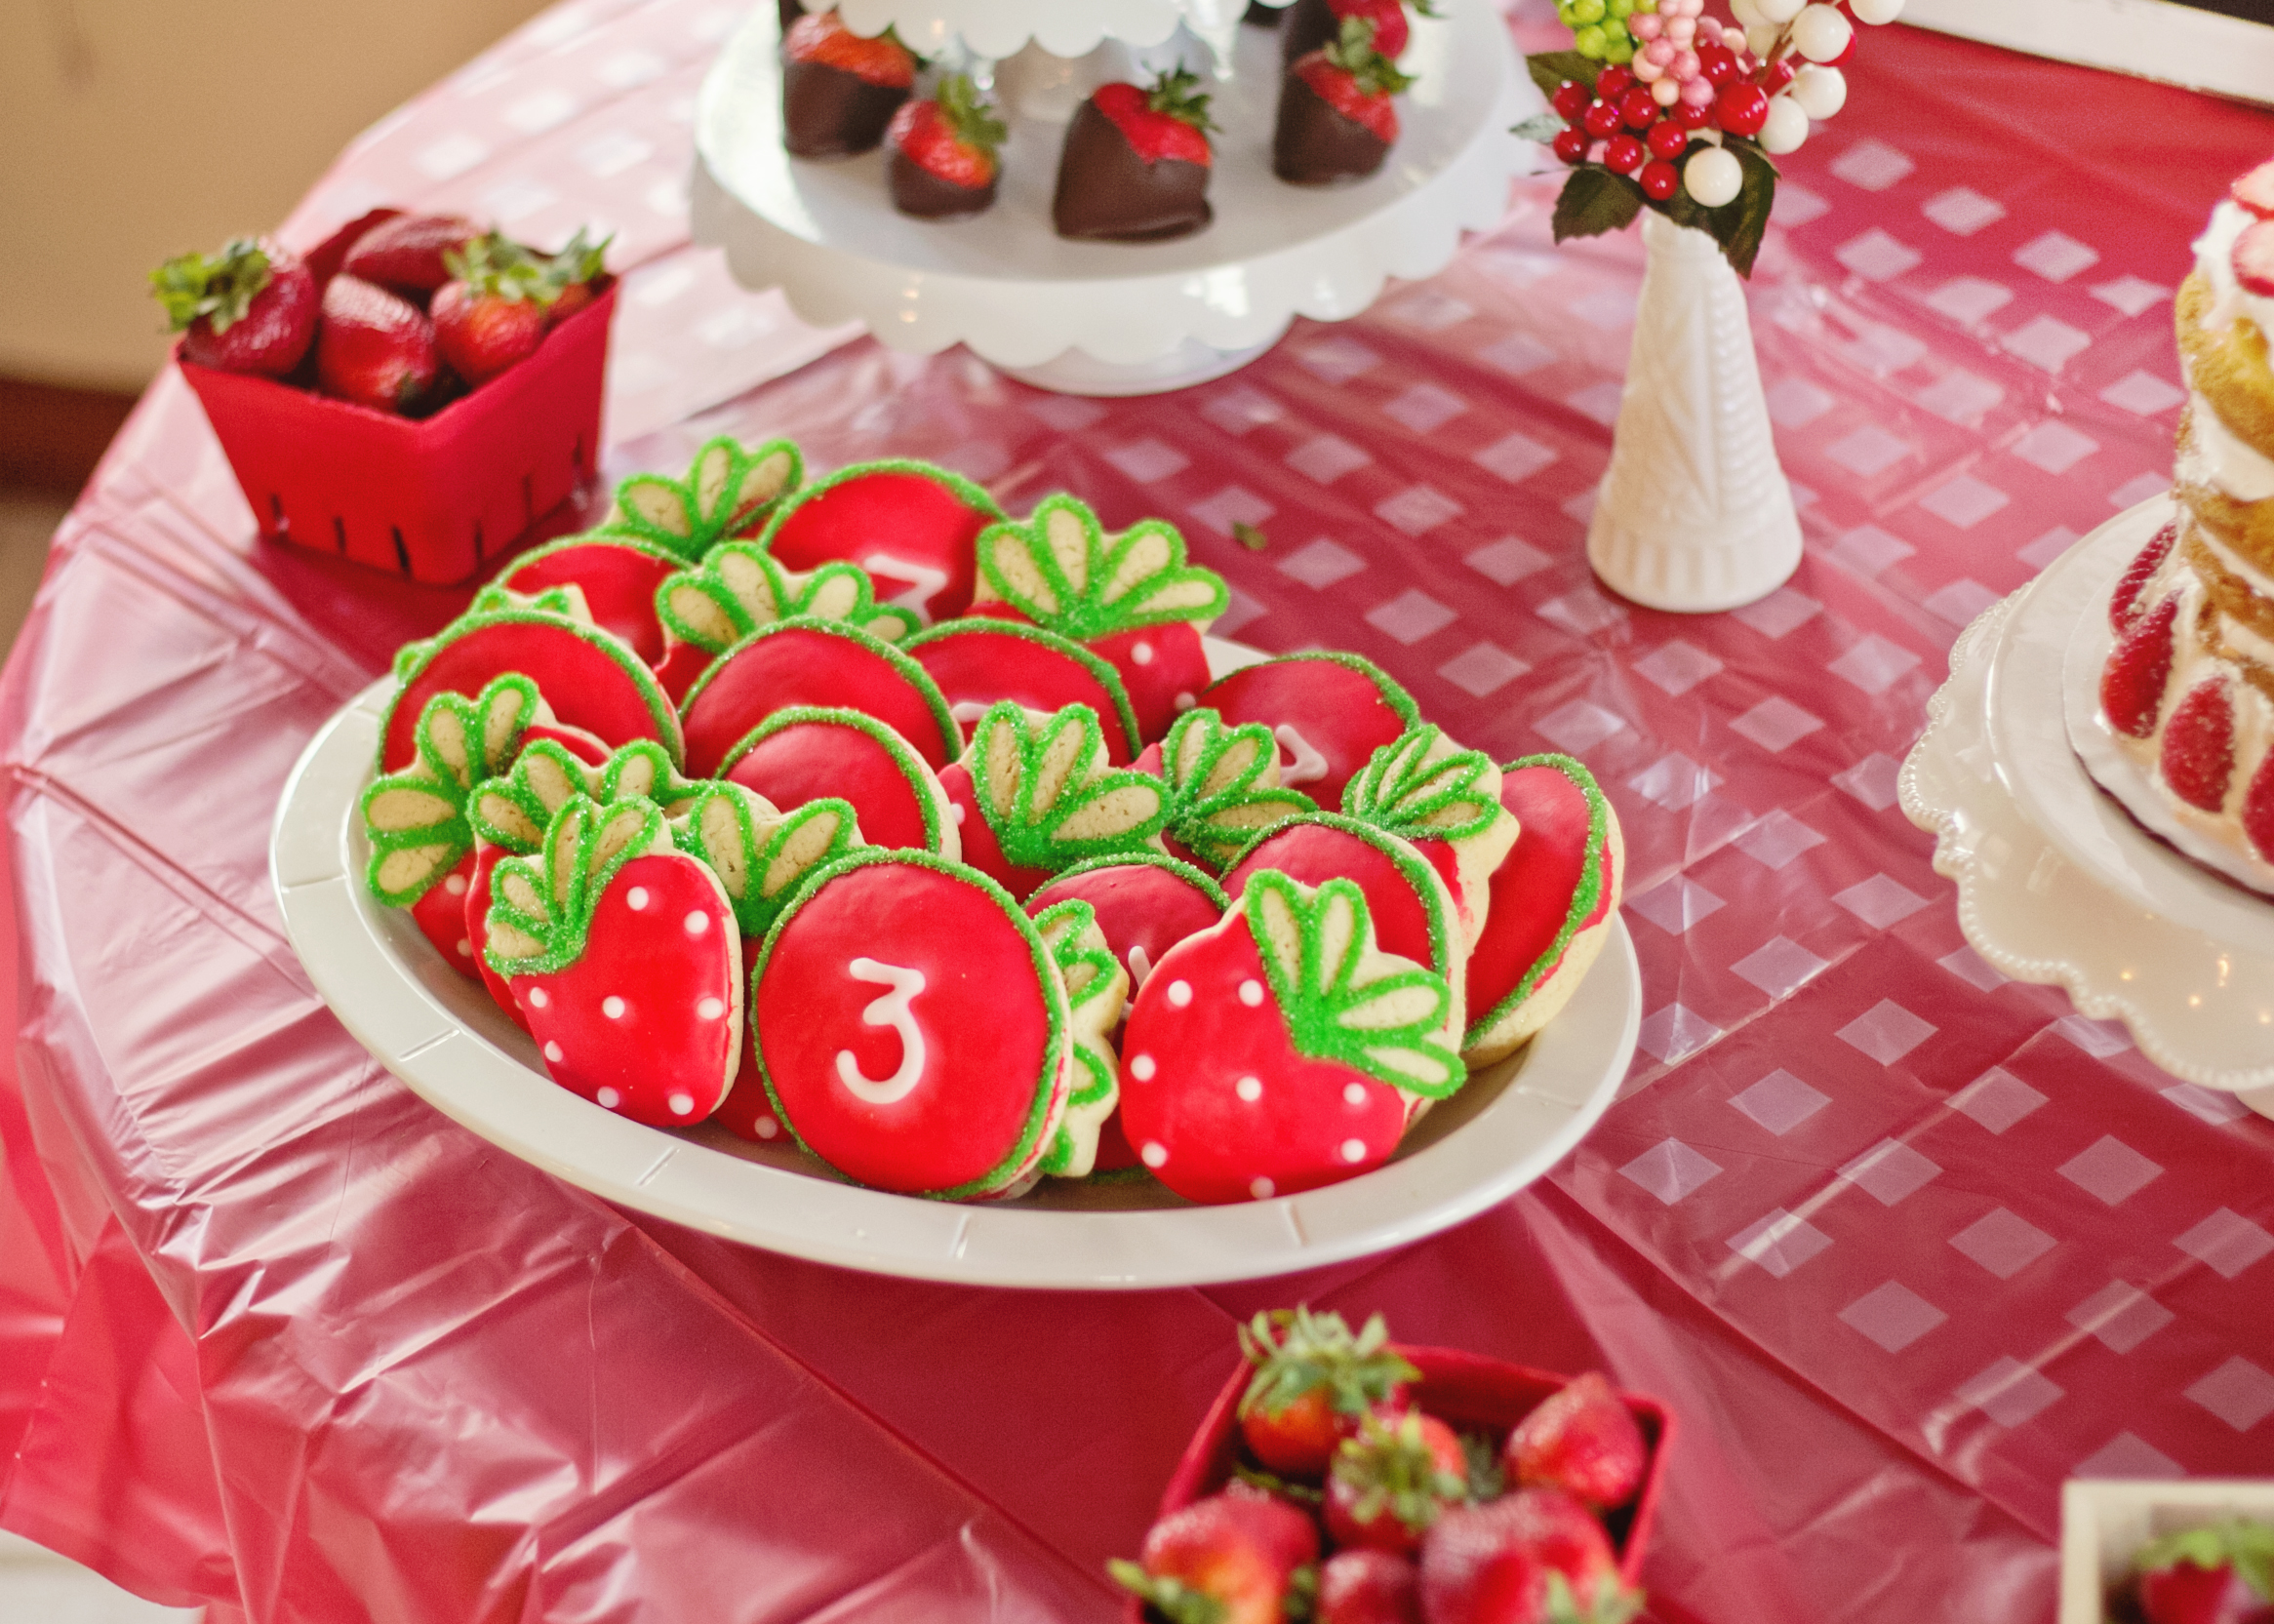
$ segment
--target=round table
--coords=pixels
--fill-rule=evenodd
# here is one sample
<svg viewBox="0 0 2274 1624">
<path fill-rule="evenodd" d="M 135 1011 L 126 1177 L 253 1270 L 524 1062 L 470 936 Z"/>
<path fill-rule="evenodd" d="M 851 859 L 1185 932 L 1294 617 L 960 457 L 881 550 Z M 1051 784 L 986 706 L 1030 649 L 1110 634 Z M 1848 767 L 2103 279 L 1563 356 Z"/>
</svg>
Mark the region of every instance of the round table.
<svg viewBox="0 0 2274 1624">
<path fill-rule="evenodd" d="M 959 353 L 919 361 L 803 326 L 685 241 L 691 99 L 738 6 L 714 0 L 577 0 L 548 14 L 359 139 L 285 228 L 303 244 L 379 201 L 467 210 L 542 243 L 585 220 L 619 234 L 608 472 L 677 467 L 704 435 L 794 435 L 818 468 L 889 454 L 934 458 L 985 481 L 1013 510 L 1062 487 L 1119 524 L 1163 515 L 1235 589 L 1220 632 L 1271 649 L 1348 646 L 1383 663 L 1454 734 L 1501 758 L 1557 747 L 1589 760 L 1624 819 L 1647 1019 L 1624 1096 L 1576 1153 L 1520 1198 L 1407 1250 L 1279 1281 L 1133 1295 L 1017 1293 L 875 1279 L 755 1251 L 614 1209 L 458 1129 L 369 1060 L 315 997 L 283 937 L 263 860 L 283 774 L 322 719 L 465 600 L 261 542 L 193 398 L 171 371 L 155 383 L 68 521 L 0 693 L 9 787 L 16 1063 L 0 1088 L 0 1521 L 153 1599 L 242 1621 L 1108 1619 L 1103 1559 L 1134 1551 L 1166 1474 L 1231 1363 L 1234 1321 L 1297 1299 L 1548 1369 L 1605 1368 L 1683 1420 L 1649 1579 L 1656 1617 L 1737 1622 L 2050 1617 L 2061 1479 L 2263 1471 L 2274 1440 L 2274 1125 L 2167 1077 L 2052 990 L 2004 981 L 1970 951 L 1894 784 L 1958 629 L 2102 520 L 2167 481 L 2178 404 L 2170 297 L 2218 189 L 2274 146 L 2264 113 L 1895 27 L 1865 37 L 1848 109 L 1793 158 L 1750 295 L 1765 381 L 1810 549 L 1790 586 L 1739 613 L 1686 620 L 1623 606 L 1593 585 L 1580 547 L 1624 367 L 1641 261 L 1632 236 L 1551 247 L 1552 176 L 1520 185 L 1505 226 L 1351 323 L 1298 328 L 1256 366 L 1181 395 L 1110 403 L 1035 393 Z"/>
</svg>

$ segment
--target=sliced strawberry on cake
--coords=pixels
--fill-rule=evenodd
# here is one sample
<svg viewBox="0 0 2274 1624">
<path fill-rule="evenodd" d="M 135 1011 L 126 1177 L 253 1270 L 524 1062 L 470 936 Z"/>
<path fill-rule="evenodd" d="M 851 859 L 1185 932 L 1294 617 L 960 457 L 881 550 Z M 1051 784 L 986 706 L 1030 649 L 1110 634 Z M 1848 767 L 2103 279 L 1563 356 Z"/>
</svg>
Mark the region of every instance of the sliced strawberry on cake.
<svg viewBox="0 0 2274 1624">
<path fill-rule="evenodd" d="M 1067 238 L 1141 242 L 1180 237 L 1206 226 L 1214 217 L 1206 194 L 1213 170 L 1209 99 L 1197 75 L 1180 67 L 1164 72 L 1149 88 L 1119 82 L 1103 85 L 1081 104 L 1068 126 L 1057 179 L 1053 216 L 1057 233 Z"/>
<path fill-rule="evenodd" d="M 321 294 L 315 277 L 296 256 L 271 240 L 239 238 L 229 241 L 217 256 L 190 254 L 170 258 L 150 274 L 150 284 L 174 330 L 184 334 L 181 356 L 194 364 L 229 371 L 280 377 L 297 370 L 316 337 Z"/>
<path fill-rule="evenodd" d="M 967 74 L 954 74 L 941 79 L 932 99 L 908 100 L 894 114 L 887 137 L 891 149 L 888 174 L 894 204 L 901 213 L 922 218 L 947 218 L 983 212 L 995 199 L 1001 167 L 999 152 L 1009 130 Z"/>
<path fill-rule="evenodd" d="M 1319 185 L 1371 176 L 1379 171 L 1400 132 L 1392 98 L 1410 88 L 1413 79 L 1399 70 L 1390 56 L 1377 48 L 1374 22 L 1354 16 L 1343 20 L 1338 38 L 1294 61 L 1282 80 L 1273 143 L 1273 173 L 1281 179 L 1295 184 Z"/>
<path fill-rule="evenodd" d="M 784 144 L 791 154 L 808 158 L 848 156 L 872 150 L 882 141 L 891 119 L 911 93 L 919 61 L 890 28 L 870 38 L 853 33 L 833 10 L 802 16 L 784 36 L 782 81 Z"/>
<path fill-rule="evenodd" d="M 1157 849 L 1157 840 L 1166 810 L 1163 784 L 1147 773 L 1110 768 L 1097 714 L 1085 705 L 1070 705 L 1051 715 L 1034 714 L 1004 700 L 982 715 L 965 757 L 940 772 L 940 782 L 956 812 L 964 861 L 1024 899 L 1057 872 L 1083 860 Z"/>
<path fill-rule="evenodd" d="M 961 614 L 971 603 L 976 574 L 975 541 L 981 531 L 1004 516 L 987 492 L 958 474 L 919 461 L 893 460 L 850 465 L 787 497 L 758 538 L 761 546 L 791 571 L 809 571 L 834 559 L 858 564 L 871 574 L 884 601 L 910 609 L 928 623 Z"/>
</svg>

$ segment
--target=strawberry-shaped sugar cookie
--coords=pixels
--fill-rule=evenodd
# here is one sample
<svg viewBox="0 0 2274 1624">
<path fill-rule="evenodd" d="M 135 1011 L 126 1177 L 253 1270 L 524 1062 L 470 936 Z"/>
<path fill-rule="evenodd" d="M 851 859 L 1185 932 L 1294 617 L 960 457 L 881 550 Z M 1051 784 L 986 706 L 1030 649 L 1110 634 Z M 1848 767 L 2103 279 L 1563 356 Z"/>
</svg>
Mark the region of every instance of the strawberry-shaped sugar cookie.
<svg viewBox="0 0 2274 1624">
<path fill-rule="evenodd" d="M 1009 699 L 1027 709 L 1049 713 L 1076 703 L 1088 707 L 1101 719 L 1108 761 L 1126 767 L 1138 752 L 1137 730 L 1129 699 L 1113 668 L 1091 652 L 1040 628 L 1008 620 L 969 616 L 938 625 L 909 640 L 906 651 L 938 684 L 967 740 L 980 716 L 994 703 Z"/>
<path fill-rule="evenodd" d="M 1129 987 L 1127 972 L 1111 951 L 1089 903 L 1069 900 L 1031 914 L 1059 972 L 1067 995 L 1073 1070 L 1065 1107 L 1040 1167 L 1045 1174 L 1072 1178 L 1085 1177 L 1094 1169 L 1101 1126 L 1113 1115 L 1118 1099 L 1118 1057 L 1107 1037 L 1122 1022 Z"/>
<path fill-rule="evenodd" d="M 990 1196 L 1030 1176 L 1051 1144 L 1073 1076 L 1065 987 L 1047 943 L 1002 888 L 967 867 L 919 852 L 863 850 L 813 875 L 770 931 L 753 977 L 752 1010 L 761 1073 L 778 1118 L 805 1148 L 851 1180 L 886 1190 L 957 1200 Z"/>
<path fill-rule="evenodd" d="M 580 591 L 591 621 L 623 640 L 652 668 L 659 665 L 665 654 L 665 639 L 656 609 L 657 590 L 685 562 L 673 552 L 636 536 L 595 533 L 565 537 L 522 555 L 500 577 L 500 584 L 517 594 L 535 597 L 554 587 L 573 584 Z"/>
<path fill-rule="evenodd" d="M 1064 870 L 1027 898 L 1030 916 L 1062 902 L 1078 900 L 1090 904 L 1110 950 L 1128 971 L 1132 995 L 1141 987 L 1165 953 L 1178 942 L 1217 923 L 1229 903 L 1222 891 L 1205 872 L 1157 852 L 1141 851 L 1089 859 Z"/>
<path fill-rule="evenodd" d="M 898 460 L 851 465 L 796 493 L 781 504 L 760 536 L 760 545 L 790 570 L 808 571 L 832 560 L 850 561 L 868 571 L 884 600 L 915 611 L 928 623 L 963 614 L 972 599 L 976 569 L 974 543 L 980 531 L 1004 517 L 991 496 L 972 481 L 925 462 Z"/>
<path fill-rule="evenodd" d="M 1616 816 L 1586 768 L 1569 756 L 1546 754 L 1522 758 L 1503 767 L 1499 800 L 1521 824 L 1519 839 L 1491 878 L 1491 909 L 1465 970 L 1470 1024 L 1461 1048 L 1468 1064 L 1481 1067 L 1513 1051 L 1563 1009 L 1608 939 L 1622 891 L 1624 847 Z"/>
<path fill-rule="evenodd" d="M 1178 945 L 1162 960 L 1130 1012 L 1122 1043 L 1122 1121 L 1153 1175 L 1185 1198 L 1206 1204 L 1263 1199 L 1328 1184 L 1381 1165 L 1395 1151 L 1409 1115 L 1409 1095 L 1438 1096 L 1455 1089 L 1463 1075 L 1458 1057 L 1438 1042 L 1450 994 L 1442 976 L 1377 947 L 1365 899 L 1356 885 L 1335 879 L 1312 891 L 1275 872 L 1259 872 L 1217 927 Z"/>
<path fill-rule="evenodd" d="M 1069 641 L 1085 645 L 1114 667 L 1129 695 L 1141 740 L 1157 740 L 1210 683 L 1202 634 L 1229 602 L 1225 582 L 1212 571 L 1188 565 L 1182 535 L 1168 524 L 1150 519 L 1109 537 L 1089 506 L 1070 495 L 1047 496 L 1027 520 L 991 527 L 977 538 L 979 575 L 974 599 L 975 611 L 1017 614 Z"/>
<path fill-rule="evenodd" d="M 1150 848 L 1154 851 L 1166 807 L 1163 784 L 1151 775 L 1108 767 L 1096 712 L 1074 704 L 1046 717 L 1027 712 L 1009 700 L 992 706 L 979 721 L 968 753 L 940 773 L 940 782 L 956 812 L 964 860 L 1023 899 L 1059 870 L 1086 859 Z"/>
<path fill-rule="evenodd" d="M 667 690 L 678 679 L 682 695 L 715 657 L 759 627 L 796 616 L 844 621 L 887 643 L 900 644 L 921 625 L 912 610 L 875 604 L 872 581 L 858 565 L 832 562 L 804 574 L 787 571 L 752 542 L 726 542 L 713 548 L 700 565 L 672 574 L 654 595 L 654 608 L 671 651 L 665 664 Z"/>
<path fill-rule="evenodd" d="M 708 777 L 743 738 L 775 713 L 798 706 L 841 706 L 858 710 L 892 727 L 937 771 L 961 753 L 961 734 L 933 680 L 901 651 L 841 621 L 799 618 L 764 625 L 715 660 L 690 690 L 682 705 L 689 772 Z"/>
<path fill-rule="evenodd" d="M 496 872 L 487 955 L 492 969 L 508 977 L 552 1078 L 582 1097 L 637 1121 L 659 1126 L 688 1126 L 709 1116 L 726 1097 L 739 1060 L 742 994 L 740 940 L 722 885 L 705 863 L 674 848 L 660 808 L 636 798 L 605 808 L 578 796 L 553 817 L 541 856 L 507 858 Z"/>
<path fill-rule="evenodd" d="M 961 844 L 952 807 L 936 774 L 895 730 L 860 712 L 841 707 L 801 706 L 773 713 L 727 755 L 717 776 L 750 789 L 784 811 L 826 797 L 841 797 L 855 808 L 864 843 L 878 847 L 924 850 L 951 859 L 960 858 Z"/>
<path fill-rule="evenodd" d="M 1340 652 L 1317 652 L 1275 657 L 1231 673 L 1200 693 L 1198 704 L 1217 711 L 1227 725 L 1259 723 L 1270 730 L 1282 748 L 1280 784 L 1303 791 L 1324 807 L 1338 806 L 1345 786 L 1376 751 L 1422 722 L 1416 706 L 1404 689 L 1363 656 Z"/>
<path fill-rule="evenodd" d="M 1377 751 L 1344 789 L 1341 809 L 1346 815 L 1406 839 L 1436 868 L 1456 899 L 1465 938 L 1473 943 L 1488 915 L 1491 877 L 1518 838 L 1518 818 L 1499 804 L 1500 771 L 1482 752 L 1461 749 L 1432 724 L 1409 731 L 1396 742 Z"/>
<path fill-rule="evenodd" d="M 1446 979 L 1450 990 L 1445 1028 L 1437 1037 L 1446 1048 L 1458 1048 L 1464 1027 L 1466 945 L 1451 891 L 1429 862 L 1405 840 L 1345 816 L 1318 813 L 1286 821 L 1251 844 L 1222 878 L 1224 892 L 1237 901 L 1253 874 L 1273 870 L 1310 887 L 1337 877 L 1355 883 L 1366 897 L 1373 926 L 1382 950 L 1418 962 Z"/>
<path fill-rule="evenodd" d="M 407 645 L 395 656 L 397 693 L 381 725 L 378 766 L 381 773 L 405 770 L 417 757 L 416 723 L 428 701 L 438 693 L 478 694 L 489 681 L 510 671 L 528 676 L 545 695 L 557 721 L 588 732 L 612 747 L 646 737 L 660 742 L 675 760 L 684 749 L 679 718 L 647 665 L 625 641 L 565 611 L 567 594 L 552 590 L 544 601 L 558 607 L 487 607 L 506 600 L 501 596 L 477 599 L 475 611 L 452 623 L 431 639 Z"/>
<path fill-rule="evenodd" d="M 1178 719 L 1160 745 L 1149 747 L 1137 764 L 1141 769 L 1158 772 L 1170 785 L 1170 811 L 1164 834 L 1172 852 L 1184 853 L 1214 869 L 1220 870 L 1262 831 L 1286 819 L 1319 810 L 1305 794 L 1280 786 L 1277 743 L 1260 723 L 1228 728 L 1215 710 L 1195 709 Z"/>
<path fill-rule="evenodd" d="M 792 442 L 777 439 L 747 450 L 730 436 L 711 439 L 697 452 L 684 478 L 648 473 L 633 475 L 619 483 L 602 530 L 630 536 L 674 553 L 684 562 L 699 562 L 712 547 L 730 538 L 757 535 L 783 496 L 796 489 L 803 475 L 802 456 Z"/>
</svg>

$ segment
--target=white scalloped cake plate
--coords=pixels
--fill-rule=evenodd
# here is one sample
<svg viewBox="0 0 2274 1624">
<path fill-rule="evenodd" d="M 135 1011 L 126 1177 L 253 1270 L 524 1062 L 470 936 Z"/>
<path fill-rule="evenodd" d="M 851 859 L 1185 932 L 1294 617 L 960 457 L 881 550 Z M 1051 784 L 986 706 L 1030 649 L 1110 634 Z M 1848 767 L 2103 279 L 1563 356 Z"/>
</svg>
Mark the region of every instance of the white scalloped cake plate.
<svg viewBox="0 0 2274 1624">
<path fill-rule="evenodd" d="M 852 31 L 869 37 L 890 24 L 912 50 L 927 58 L 958 38 L 979 57 L 1000 59 L 1014 54 L 1031 40 L 1056 57 L 1078 57 L 1110 40 L 1146 48 L 1166 41 L 1181 22 L 1206 35 L 1238 23 L 1248 0 L 841 0 L 837 7 Z M 830 0 L 812 0 L 808 11 L 829 10 Z M 1292 0 L 1264 0 L 1269 5 L 1284 6 Z"/>
<path fill-rule="evenodd" d="M 1014 119 L 998 200 L 986 213 L 961 221 L 913 220 L 891 206 L 883 151 L 835 162 L 793 159 L 782 146 L 778 22 L 773 8 L 757 7 L 706 75 L 695 117 L 699 165 L 692 211 L 697 240 L 726 249 L 732 272 L 747 287 L 780 287 L 803 320 L 824 327 L 859 320 L 888 347 L 929 355 L 960 341 L 1001 368 L 1040 368 L 1072 350 L 1115 367 L 1144 367 L 1196 345 L 1230 354 L 1273 342 L 1297 314 L 1328 322 L 1359 314 L 1392 277 L 1420 280 L 1444 268 L 1466 231 L 1490 230 L 1505 217 L 1510 179 L 1537 166 L 1537 149 L 1508 129 L 1542 106 L 1490 0 L 1451 0 L 1442 19 L 1417 19 L 1403 65 L 1418 79 L 1399 102 L 1402 134 L 1380 173 L 1360 182 L 1322 188 L 1288 186 L 1270 173 L 1279 41 L 1271 30 L 1240 28 L 1233 78 L 1217 95 L 1213 224 L 1187 237 L 1149 245 L 1067 241 L 1054 233 L 1050 211 L 1064 125 L 1038 118 Z"/>
<path fill-rule="evenodd" d="M 326 723 L 302 754 L 283 791 L 271 839 L 271 876 L 290 938 L 316 989 L 351 1035 L 419 1095 L 496 1146 L 618 1205 L 771 1250 L 880 1274 L 1010 1287 L 1146 1288 L 1275 1276 L 1390 1249 L 1454 1225 L 1511 1196 L 1568 1155 L 1611 1104 L 1636 1048 L 1641 1010 L 1640 971 L 1622 920 L 1564 1011 L 1516 1055 L 1477 1072 L 1459 1093 L 1421 1118 L 1386 1167 L 1323 1189 L 1233 1207 L 1191 1207 L 1149 1179 L 1098 1184 L 1051 1182 L 1024 1199 L 993 1206 L 957 1206 L 848 1186 L 793 1147 L 750 1145 L 712 1124 L 676 1131 L 630 1123 L 551 1083 L 531 1041 L 475 983 L 450 969 L 403 912 L 375 903 L 362 882 L 370 852 L 356 812 L 394 683 L 382 678 Z M 1211 639 L 1211 661 L 1220 672 L 1258 656 Z"/>
<path fill-rule="evenodd" d="M 2089 1017 L 2120 1019 L 2151 1061 L 2181 1080 L 2241 1093 L 2255 1109 L 2274 1107 L 2274 903 L 2206 871 L 2134 821 L 2123 803 L 2100 790 L 2071 742 L 2072 661 L 2092 659 L 2093 633 L 2079 621 L 2104 617 L 2113 581 L 2171 511 L 2163 496 L 2127 511 L 2081 540 L 2028 586 L 1984 612 L 1953 647 L 1950 679 L 1930 702 L 1930 727 L 1905 762 L 1898 790 L 1911 821 L 1937 835 L 1935 867 L 1958 883 L 1961 927 L 1975 951 L 2009 977 L 2062 986 Z"/>
</svg>

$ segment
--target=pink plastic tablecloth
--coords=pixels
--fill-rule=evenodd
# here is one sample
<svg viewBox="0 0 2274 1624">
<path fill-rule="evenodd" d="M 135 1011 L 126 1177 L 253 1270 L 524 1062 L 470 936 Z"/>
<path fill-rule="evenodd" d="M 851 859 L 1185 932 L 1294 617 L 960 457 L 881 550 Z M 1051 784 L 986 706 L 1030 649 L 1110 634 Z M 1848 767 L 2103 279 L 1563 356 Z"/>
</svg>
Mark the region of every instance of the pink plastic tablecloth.
<svg viewBox="0 0 2274 1624">
<path fill-rule="evenodd" d="M 1501 757 L 1556 745 L 1590 760 L 1625 820 L 1648 1019 L 1622 1102 L 1551 1178 L 1470 1224 L 1396 1254 L 1255 1287 L 1120 1296 L 1002 1293 L 867 1278 L 741 1248 L 610 1208 L 456 1129 L 370 1062 L 314 997 L 282 935 L 263 866 L 270 812 L 286 769 L 324 717 L 460 602 L 263 545 L 180 379 L 159 380 L 60 535 L 44 591 L 1 687 L 16 915 L 17 1076 L 0 1092 L 0 1522 L 219 1624 L 470 1624 L 476 1620 L 1105 1619 L 1102 1558 L 1134 1548 L 1162 1480 L 1229 1364 L 1234 1318 L 1300 1298 L 1540 1367 L 1606 1367 L 1686 1421 L 1650 1579 L 1667 1620 L 2047 1619 L 2064 1476 L 2265 1471 L 2274 1453 L 2274 1127 L 2167 1078 L 2052 991 L 2005 982 L 1971 953 L 1893 786 L 1958 627 L 2097 523 L 2166 482 L 2179 392 L 2169 319 L 2189 240 L 2226 178 L 2274 148 L 2264 114 L 1892 28 L 1866 37 L 1849 109 L 1794 159 L 1751 296 L 1764 376 L 1811 550 L 1790 587 L 1737 614 L 1685 620 L 1628 609 L 1593 586 L 1579 547 L 1620 384 L 1640 267 L 1632 239 L 1551 248 L 1543 180 L 1445 273 L 1338 327 L 1303 325 L 1255 367 L 1181 396 L 1110 404 L 1035 394 L 961 355 L 918 362 L 811 332 L 684 243 L 691 94 L 738 5 L 616 0 L 557 10 L 359 141 L 294 222 L 303 239 L 379 200 L 470 207 L 540 241 L 590 218 L 621 232 L 612 469 L 675 466 L 700 435 L 793 433 L 819 467 L 889 453 L 934 457 L 988 481 L 1010 506 L 1069 488 L 1117 523 L 1166 515 L 1237 588 L 1224 630 L 1265 647 L 1350 646 L 1382 662 L 1456 734 Z"/>
</svg>

